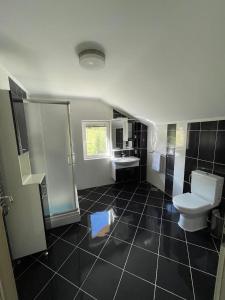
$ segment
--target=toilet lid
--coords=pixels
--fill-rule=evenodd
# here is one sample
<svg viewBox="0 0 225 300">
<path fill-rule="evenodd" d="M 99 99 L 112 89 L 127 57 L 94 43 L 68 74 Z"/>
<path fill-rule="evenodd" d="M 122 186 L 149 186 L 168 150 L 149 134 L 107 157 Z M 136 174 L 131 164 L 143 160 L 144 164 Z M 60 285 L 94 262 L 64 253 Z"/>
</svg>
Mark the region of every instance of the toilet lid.
<svg viewBox="0 0 225 300">
<path fill-rule="evenodd" d="M 203 211 L 211 206 L 210 204 L 200 197 L 192 193 L 185 193 L 174 197 L 173 200 L 175 207 L 185 210 L 192 211 L 197 211 L 195 212 Z"/>
</svg>

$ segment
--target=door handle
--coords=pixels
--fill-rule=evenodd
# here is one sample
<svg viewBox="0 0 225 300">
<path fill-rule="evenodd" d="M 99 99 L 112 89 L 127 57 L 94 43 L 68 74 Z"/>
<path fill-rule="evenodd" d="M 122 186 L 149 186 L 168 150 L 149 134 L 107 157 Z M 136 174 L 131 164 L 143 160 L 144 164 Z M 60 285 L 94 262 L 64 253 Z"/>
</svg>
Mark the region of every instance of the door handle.
<svg viewBox="0 0 225 300">
<path fill-rule="evenodd" d="M 3 214 L 6 216 L 7 215 L 9 210 L 10 210 L 11 205 L 14 201 L 12 196 L 1 196 L 0 199 L 0 205 L 1 205 L 3 209 Z"/>
</svg>

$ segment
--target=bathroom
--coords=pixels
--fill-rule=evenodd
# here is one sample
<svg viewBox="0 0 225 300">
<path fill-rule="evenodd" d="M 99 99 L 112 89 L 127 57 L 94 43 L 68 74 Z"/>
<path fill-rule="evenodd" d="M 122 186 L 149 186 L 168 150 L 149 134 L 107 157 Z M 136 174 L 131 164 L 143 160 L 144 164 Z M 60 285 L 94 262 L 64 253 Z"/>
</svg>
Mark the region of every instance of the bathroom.
<svg viewBox="0 0 225 300">
<path fill-rule="evenodd" d="M 182 299 L 205 300 L 223 300 L 225 296 L 225 237 L 224 233 L 225 203 L 225 153 L 224 60 L 224 4 L 199 1 L 187 3 L 146 1 L 138 5 L 133 1 L 112 2 L 99 0 L 94 4 L 78 1 L 52 4 L 50 0 L 29 5 L 23 0 L 19 3 L 2 3 L 0 42 L 0 250 L 0 299 L 7 300 L 109 299 L 174 300 Z M 39 25 L 45 25 L 46 33 Z"/>
</svg>

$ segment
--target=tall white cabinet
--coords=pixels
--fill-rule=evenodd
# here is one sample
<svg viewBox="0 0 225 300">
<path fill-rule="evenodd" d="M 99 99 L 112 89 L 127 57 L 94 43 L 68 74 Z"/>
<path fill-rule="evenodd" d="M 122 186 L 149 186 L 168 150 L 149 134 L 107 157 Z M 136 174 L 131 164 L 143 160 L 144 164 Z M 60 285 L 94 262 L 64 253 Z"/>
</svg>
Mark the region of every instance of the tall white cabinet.
<svg viewBox="0 0 225 300">
<path fill-rule="evenodd" d="M 15 259 L 41 251 L 47 250 L 45 232 L 45 228 L 40 189 L 40 185 L 44 177 L 44 174 L 40 174 L 32 175 L 30 171 L 29 156 L 29 152 L 18 154 L 17 143 L 10 99 L 9 91 L 5 90 L 0 90 L 0 165 L 3 185 L 5 193 L 11 196 L 13 200 L 10 206 L 9 212 L 5 219 L 6 223 L 12 258 Z"/>
</svg>

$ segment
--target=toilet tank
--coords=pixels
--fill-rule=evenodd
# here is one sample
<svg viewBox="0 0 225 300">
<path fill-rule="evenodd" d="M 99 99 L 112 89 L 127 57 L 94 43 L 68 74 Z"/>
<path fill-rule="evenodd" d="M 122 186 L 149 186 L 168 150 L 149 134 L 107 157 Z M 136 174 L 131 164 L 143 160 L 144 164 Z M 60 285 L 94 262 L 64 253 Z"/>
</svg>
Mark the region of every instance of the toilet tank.
<svg viewBox="0 0 225 300">
<path fill-rule="evenodd" d="M 220 205 L 219 204 L 221 200 L 223 187 L 224 179 L 225 178 L 212 174 L 208 173 L 198 170 L 194 171 L 192 171 L 191 190 L 192 193 L 196 194 L 205 200 L 210 204 L 214 206 Z"/>
</svg>

